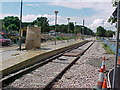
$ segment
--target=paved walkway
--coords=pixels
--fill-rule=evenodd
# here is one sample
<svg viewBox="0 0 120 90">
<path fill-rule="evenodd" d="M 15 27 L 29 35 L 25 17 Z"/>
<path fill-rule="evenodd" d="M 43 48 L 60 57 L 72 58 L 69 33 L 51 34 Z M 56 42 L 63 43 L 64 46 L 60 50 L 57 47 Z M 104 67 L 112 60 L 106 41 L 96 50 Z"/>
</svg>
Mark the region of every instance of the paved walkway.
<svg viewBox="0 0 120 90">
<path fill-rule="evenodd" d="M 30 52 L 35 52 L 43 50 L 41 51 L 50 50 L 53 48 L 57 47 L 59 45 L 63 45 L 70 42 L 65 41 L 63 42 L 61 41 L 57 41 L 57 45 L 54 44 L 54 41 L 50 41 L 48 42 L 42 43 L 41 48 L 42 49 L 30 50 L 28 51 L 23 49 L 25 49 L 25 44 L 22 45 L 22 49 L 24 50 L 20 51 L 17 49 L 20 47 L 16 45 L 7 47 L 1 47 L 0 50 L 0 57 L 1 55 L 0 61 L 7 60 L 11 58 L 12 58 L 22 55 L 26 54 Z M 73 41 L 75 40 L 70 40 Z"/>
</svg>

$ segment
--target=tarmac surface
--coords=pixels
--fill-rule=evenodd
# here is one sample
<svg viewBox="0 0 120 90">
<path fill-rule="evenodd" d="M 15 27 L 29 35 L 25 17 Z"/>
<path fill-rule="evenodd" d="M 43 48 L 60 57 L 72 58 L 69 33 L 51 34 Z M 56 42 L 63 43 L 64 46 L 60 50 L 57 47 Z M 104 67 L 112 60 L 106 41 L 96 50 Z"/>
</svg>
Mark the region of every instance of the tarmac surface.
<svg viewBox="0 0 120 90">
<path fill-rule="evenodd" d="M 54 44 L 54 41 L 50 41 L 48 42 L 42 43 L 41 48 L 42 49 L 32 50 L 28 50 L 30 51 L 25 50 L 25 44 L 22 44 L 22 51 L 20 51 L 18 50 L 19 46 L 18 45 L 6 46 L 0 47 L 0 57 L 1 55 L 0 61 L 6 60 L 12 58 L 22 55 L 26 54 L 33 51 L 37 52 L 38 51 L 42 50 L 42 51 L 46 50 L 50 50 L 53 48 L 51 47 L 56 47 L 61 44 L 62 45 L 66 43 L 66 44 L 70 42 L 68 42 L 66 41 L 62 42 L 63 41 L 57 41 L 57 45 Z M 75 41 L 73 40 L 69 41 L 72 42 L 70 41 Z"/>
</svg>

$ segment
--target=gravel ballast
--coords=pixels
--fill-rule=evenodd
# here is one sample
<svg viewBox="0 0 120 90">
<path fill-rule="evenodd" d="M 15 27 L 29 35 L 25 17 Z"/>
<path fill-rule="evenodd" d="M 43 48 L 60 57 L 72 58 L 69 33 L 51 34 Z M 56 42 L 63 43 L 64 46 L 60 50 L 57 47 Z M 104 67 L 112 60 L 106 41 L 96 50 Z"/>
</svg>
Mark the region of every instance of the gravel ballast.
<svg viewBox="0 0 120 90">
<path fill-rule="evenodd" d="M 21 88 L 41 88 L 43 87 L 51 80 L 59 73 L 68 65 L 74 60 L 75 60 L 76 57 L 72 57 L 62 56 L 58 58 L 59 59 L 54 60 L 51 62 L 41 67 L 40 67 L 37 69 L 33 71 L 32 72 L 25 75 L 20 78 L 15 80 L 14 82 L 9 85 L 10 87 Z M 81 47 L 83 50 L 87 48 L 92 42 L 90 42 L 82 46 Z"/>
<path fill-rule="evenodd" d="M 53 87 L 54 88 L 93 88 L 97 86 L 99 70 L 102 63 L 102 59 L 100 59 L 104 56 L 105 56 L 107 60 L 106 61 L 106 69 L 109 70 L 113 67 L 115 56 L 111 54 L 106 54 L 105 50 L 102 47 L 102 46 L 101 42 L 95 42 L 89 50 L 77 61 L 75 65 L 72 66 L 63 76 L 58 82 L 57 81 Z"/>
</svg>

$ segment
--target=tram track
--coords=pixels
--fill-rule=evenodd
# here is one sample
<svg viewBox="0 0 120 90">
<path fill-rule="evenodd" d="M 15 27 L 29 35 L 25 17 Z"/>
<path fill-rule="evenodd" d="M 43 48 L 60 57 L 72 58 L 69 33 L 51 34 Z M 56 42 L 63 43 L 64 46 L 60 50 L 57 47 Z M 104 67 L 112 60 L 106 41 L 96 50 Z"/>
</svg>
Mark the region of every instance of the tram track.
<svg viewBox="0 0 120 90">
<path fill-rule="evenodd" d="M 70 49 L 57 55 L 55 55 L 55 56 L 45 60 L 46 61 L 44 61 L 40 63 L 38 63 L 28 68 L 26 68 L 23 70 L 11 75 L 8 77 L 3 78 L 0 82 L 4 83 L 3 84 L 3 87 L 6 87 L 7 85 L 7 88 L 13 88 L 11 87 L 16 88 L 12 86 L 9 86 L 9 84 L 17 79 L 18 79 L 22 76 L 28 73 L 30 73 L 38 68 L 43 66 L 47 64 L 60 57 L 65 53 L 69 52 L 69 51 L 73 50 L 73 48 L 71 49 Z M 56 75 L 55 74 L 54 78 L 51 79 L 47 84 L 42 87 L 43 89 L 50 88 L 51 88 L 55 81 L 63 75 L 76 61 L 90 48 L 94 42 L 90 44 L 85 50 L 80 53 L 81 54 L 76 57 L 73 57 L 73 59 L 70 63 L 69 61 L 69 64 L 65 66 L 65 68 Z M 79 47 L 77 46 L 78 47 L 74 47 L 74 50 L 75 49 Z M 69 58 L 71 58 L 70 56 Z"/>
<path fill-rule="evenodd" d="M 71 66 L 75 64 L 76 61 L 77 63 L 77 59 L 78 61 L 80 57 L 94 44 L 94 41 L 91 45 L 90 43 L 90 47 L 89 45 L 81 54 L 80 56 L 79 54 L 79 56 L 74 59 L 76 60 L 74 60 L 62 71 L 57 75 L 56 76 L 56 77 L 49 82 L 43 89 L 44 90 L 49 89 L 47 88 L 52 88 L 53 85 L 56 80 L 61 78 L 64 73 L 69 69 L 71 68 L 69 67 L 73 67 Z"/>
</svg>

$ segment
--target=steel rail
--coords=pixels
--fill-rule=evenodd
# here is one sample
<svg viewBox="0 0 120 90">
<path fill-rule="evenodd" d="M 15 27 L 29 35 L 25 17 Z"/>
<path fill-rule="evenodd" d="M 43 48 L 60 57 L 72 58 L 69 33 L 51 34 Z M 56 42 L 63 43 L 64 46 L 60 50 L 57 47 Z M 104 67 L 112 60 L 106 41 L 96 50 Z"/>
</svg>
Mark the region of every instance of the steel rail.
<svg viewBox="0 0 120 90">
<path fill-rule="evenodd" d="M 40 62 L 38 62 L 35 64 L 25 68 L 21 70 L 14 73 L 13 73 L 3 78 L 0 80 L 0 83 L 2 83 L 2 87 L 0 87 L 0 88 L 3 88 L 9 85 L 10 83 L 12 83 L 13 81 L 23 76 L 24 75 L 28 73 L 29 73 L 35 70 L 36 69 L 52 61 L 53 60 L 63 55 L 65 53 L 75 49 L 85 44 L 85 43 L 79 45 L 78 46 L 71 47 L 70 49 L 68 49 L 58 54 L 55 55 L 56 56 L 50 57 L 44 60 L 42 60 Z M 87 43 L 87 42 L 86 42 Z"/>
<path fill-rule="evenodd" d="M 46 84 L 47 85 L 43 87 L 43 90 L 46 90 L 51 89 L 55 82 L 59 80 L 57 79 L 60 79 L 68 69 L 69 69 L 79 60 L 82 55 L 84 55 L 85 52 L 93 45 L 95 41 L 91 44 L 89 44 L 91 45 L 87 47 L 79 56 L 74 59 L 76 60 L 74 60 L 65 68 L 59 73 L 49 82 Z"/>
</svg>

